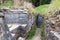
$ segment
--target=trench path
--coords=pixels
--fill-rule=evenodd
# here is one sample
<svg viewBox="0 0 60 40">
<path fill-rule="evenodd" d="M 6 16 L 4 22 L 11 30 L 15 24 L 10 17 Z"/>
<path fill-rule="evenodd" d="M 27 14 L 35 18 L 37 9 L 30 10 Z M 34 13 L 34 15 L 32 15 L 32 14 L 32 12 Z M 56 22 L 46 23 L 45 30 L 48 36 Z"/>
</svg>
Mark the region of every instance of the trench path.
<svg viewBox="0 0 60 40">
<path fill-rule="evenodd" d="M 36 36 L 32 36 L 34 37 L 30 40 L 41 40 L 40 37 L 41 39 L 40 32 L 40 28 L 37 28 L 35 35 Z"/>
</svg>

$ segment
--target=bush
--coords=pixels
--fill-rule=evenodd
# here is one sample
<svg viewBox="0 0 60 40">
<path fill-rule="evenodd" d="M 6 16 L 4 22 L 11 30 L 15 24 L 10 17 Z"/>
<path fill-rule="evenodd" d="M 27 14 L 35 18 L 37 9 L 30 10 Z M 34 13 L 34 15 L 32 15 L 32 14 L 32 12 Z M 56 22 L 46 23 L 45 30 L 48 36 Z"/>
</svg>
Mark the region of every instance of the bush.
<svg viewBox="0 0 60 40">
<path fill-rule="evenodd" d="M 52 1 L 50 0 L 28 0 L 33 3 L 33 5 L 37 7 L 37 6 L 41 5 L 48 4 Z"/>
</svg>

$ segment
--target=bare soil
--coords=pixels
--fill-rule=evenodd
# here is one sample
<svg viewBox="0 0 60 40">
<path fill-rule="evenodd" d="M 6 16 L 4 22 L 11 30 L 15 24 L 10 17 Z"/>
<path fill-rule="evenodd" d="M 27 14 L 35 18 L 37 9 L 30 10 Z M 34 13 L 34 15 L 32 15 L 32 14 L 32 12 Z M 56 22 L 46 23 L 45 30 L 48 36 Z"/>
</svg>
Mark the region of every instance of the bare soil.
<svg viewBox="0 0 60 40">
<path fill-rule="evenodd" d="M 41 37 L 40 34 L 40 28 L 37 28 L 35 35 L 32 39 L 33 40 L 41 40 L 40 37 Z"/>
</svg>

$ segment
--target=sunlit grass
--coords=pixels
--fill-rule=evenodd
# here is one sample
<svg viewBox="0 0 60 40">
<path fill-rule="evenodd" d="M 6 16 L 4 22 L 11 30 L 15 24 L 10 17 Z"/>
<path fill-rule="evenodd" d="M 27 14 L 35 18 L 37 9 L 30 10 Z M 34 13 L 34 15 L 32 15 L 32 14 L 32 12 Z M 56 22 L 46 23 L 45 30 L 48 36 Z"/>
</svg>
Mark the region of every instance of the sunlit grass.
<svg viewBox="0 0 60 40">
<path fill-rule="evenodd" d="M 35 12 L 37 13 L 41 13 L 45 11 L 49 6 L 48 4 L 44 5 L 40 5 L 40 6 L 35 8 Z"/>
<path fill-rule="evenodd" d="M 52 6 L 56 9 L 60 7 L 60 0 L 54 0 L 52 4 Z"/>
<path fill-rule="evenodd" d="M 4 6 L 12 6 L 13 5 L 12 1 L 8 1 L 6 2 L 5 2 L 1 5 Z"/>
</svg>

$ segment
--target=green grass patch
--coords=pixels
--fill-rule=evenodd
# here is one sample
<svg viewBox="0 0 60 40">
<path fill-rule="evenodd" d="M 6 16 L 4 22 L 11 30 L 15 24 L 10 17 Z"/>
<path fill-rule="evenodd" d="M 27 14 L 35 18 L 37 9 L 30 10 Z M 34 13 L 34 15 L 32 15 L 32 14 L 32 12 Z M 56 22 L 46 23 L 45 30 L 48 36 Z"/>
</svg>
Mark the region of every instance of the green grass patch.
<svg viewBox="0 0 60 40">
<path fill-rule="evenodd" d="M 60 7 L 60 0 L 54 0 L 52 4 L 52 5 L 55 9 Z"/>
<path fill-rule="evenodd" d="M 6 6 L 12 6 L 13 4 L 13 2 L 12 1 L 9 1 L 5 2 L 1 5 Z"/>
<path fill-rule="evenodd" d="M 44 40 L 44 23 L 42 23 L 40 27 L 40 29 L 41 35 L 40 33 L 41 37 L 41 40 Z"/>
<path fill-rule="evenodd" d="M 49 4 L 45 4 L 47 5 L 40 5 L 40 6 L 35 8 L 35 12 L 37 13 L 41 13 L 45 11 L 49 6 Z"/>
<path fill-rule="evenodd" d="M 31 40 L 31 39 L 35 34 L 37 27 L 38 26 L 34 25 L 28 35 L 27 40 Z"/>
</svg>

